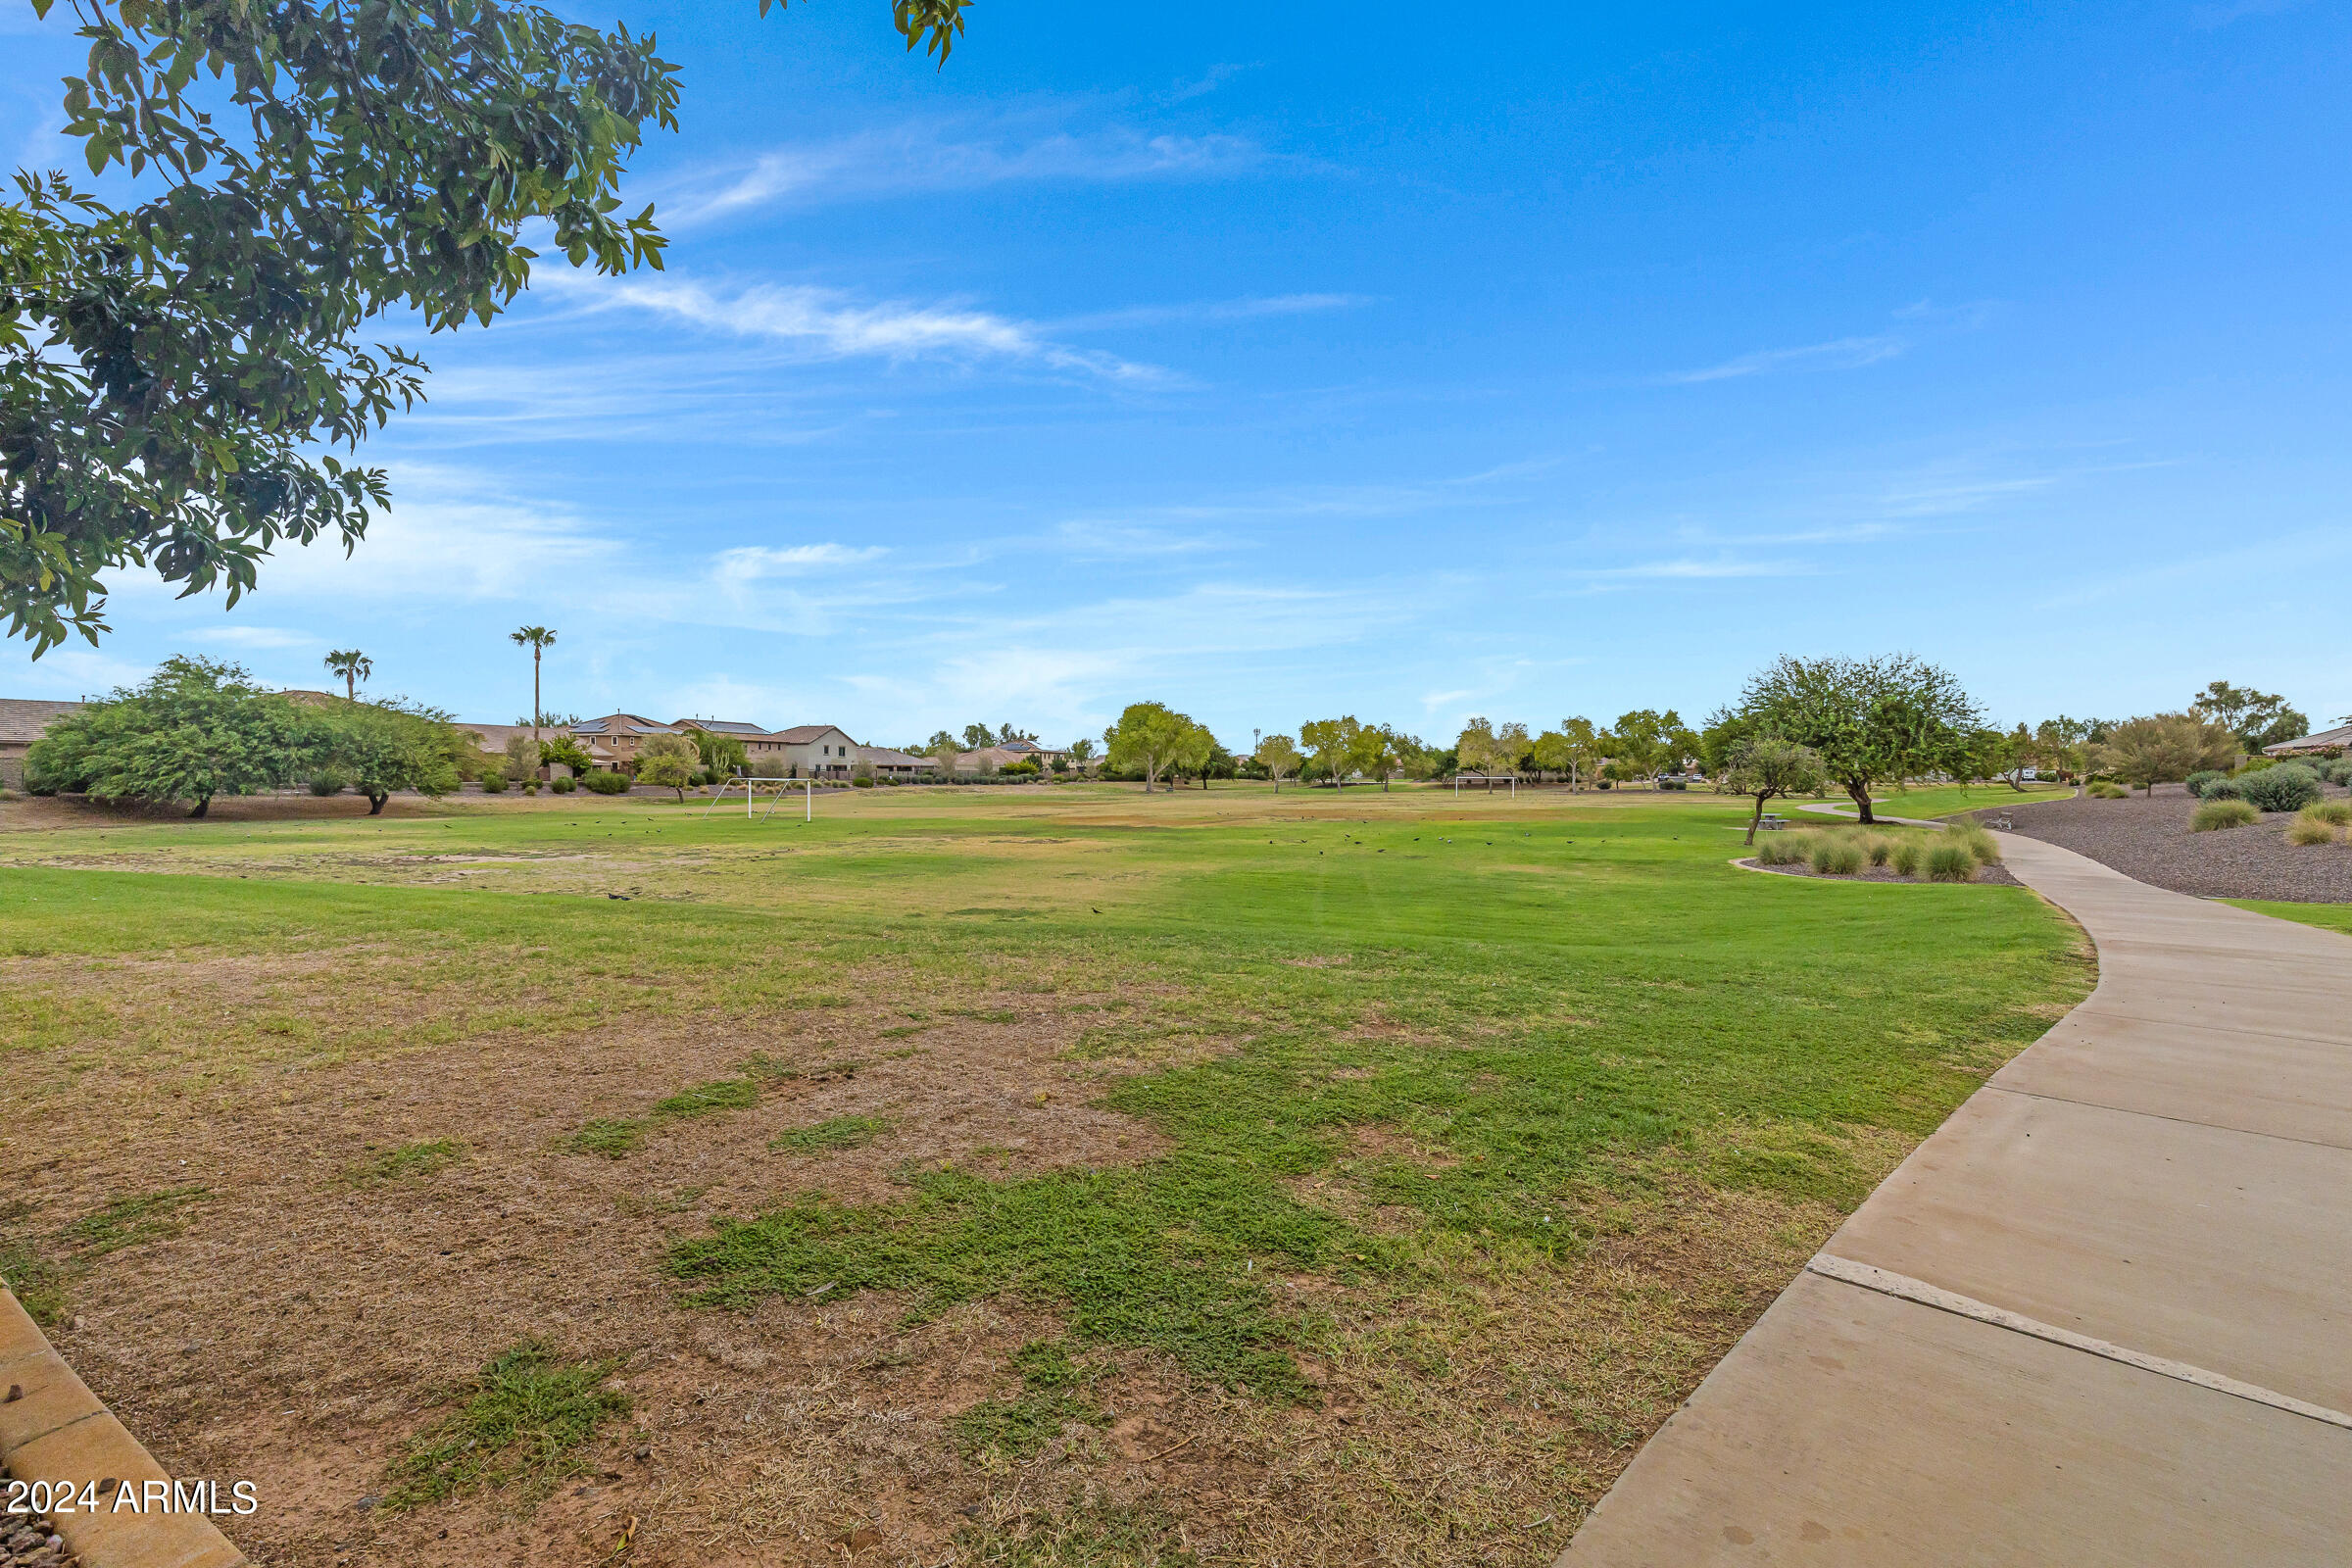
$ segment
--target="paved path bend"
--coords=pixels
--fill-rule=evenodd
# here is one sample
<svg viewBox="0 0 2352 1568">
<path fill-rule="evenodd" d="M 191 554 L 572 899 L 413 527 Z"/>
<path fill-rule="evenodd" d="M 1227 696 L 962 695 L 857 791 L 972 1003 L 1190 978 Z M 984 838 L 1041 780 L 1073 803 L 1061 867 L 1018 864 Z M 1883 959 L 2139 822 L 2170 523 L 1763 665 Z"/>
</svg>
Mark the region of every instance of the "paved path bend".
<svg viewBox="0 0 2352 1568">
<path fill-rule="evenodd" d="M 2155 889 L 2051 844 L 2003 834 L 2008 868 L 2083 924 L 2099 948 L 2100 977 L 2093 995 L 1980 1090 L 1882 1185 L 1640 1453 L 1559 1559 L 1558 1568 L 1677 1568 L 1704 1564 L 2100 1565 L 2193 1568 L 2352 1564 L 2352 938 Z"/>
</svg>

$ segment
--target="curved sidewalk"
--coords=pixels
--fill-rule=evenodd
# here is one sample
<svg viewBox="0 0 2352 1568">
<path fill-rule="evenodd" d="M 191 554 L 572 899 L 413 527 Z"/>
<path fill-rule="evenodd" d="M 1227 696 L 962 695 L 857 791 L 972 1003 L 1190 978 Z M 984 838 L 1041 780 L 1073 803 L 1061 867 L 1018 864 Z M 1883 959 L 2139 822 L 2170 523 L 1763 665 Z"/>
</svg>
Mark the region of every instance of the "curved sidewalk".
<svg viewBox="0 0 2352 1568">
<path fill-rule="evenodd" d="M 2308 1565 L 2352 1561 L 2352 938 L 2150 888 L 2060 847 L 2003 834 L 2011 872 L 2076 917 L 2097 942 L 2101 972 L 2093 995 L 1974 1095 L 1883 1184 L 1644 1447 L 1558 1560 L 1558 1568 L 1678 1568 L 1694 1564 Z"/>
</svg>

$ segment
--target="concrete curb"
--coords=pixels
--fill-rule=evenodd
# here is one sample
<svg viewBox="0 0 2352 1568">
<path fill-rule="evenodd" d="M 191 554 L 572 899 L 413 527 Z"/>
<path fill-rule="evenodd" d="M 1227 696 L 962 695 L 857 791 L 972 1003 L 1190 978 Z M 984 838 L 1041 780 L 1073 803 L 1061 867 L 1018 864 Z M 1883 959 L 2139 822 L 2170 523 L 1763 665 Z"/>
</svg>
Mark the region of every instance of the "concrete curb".
<svg viewBox="0 0 2352 1568">
<path fill-rule="evenodd" d="M 171 1486 L 172 1478 L 68 1366 L 10 1291 L 0 1287 L 0 1462 L 15 1480 L 96 1487 L 102 1482 L 127 1483 L 133 1498 L 144 1499 L 149 1482 Z M 52 1512 L 52 1528 L 84 1568 L 249 1568 L 248 1560 L 203 1513 L 138 1509 L 110 1495 L 99 1500 L 95 1511 Z"/>
</svg>

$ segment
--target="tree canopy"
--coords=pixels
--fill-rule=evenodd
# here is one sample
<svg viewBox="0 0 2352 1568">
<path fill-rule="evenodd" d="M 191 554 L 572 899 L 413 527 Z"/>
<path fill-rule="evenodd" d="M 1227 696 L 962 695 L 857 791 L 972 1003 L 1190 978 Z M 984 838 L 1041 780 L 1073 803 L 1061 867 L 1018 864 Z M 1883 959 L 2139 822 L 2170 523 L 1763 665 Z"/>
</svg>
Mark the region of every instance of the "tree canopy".
<svg viewBox="0 0 2352 1568">
<path fill-rule="evenodd" d="M 1862 822 L 1873 822 L 1871 787 L 1961 765 L 1970 733 L 1980 721 L 1978 709 L 1949 672 L 1906 654 L 1871 659 L 1784 657 L 1749 680 L 1738 710 L 1752 735 L 1772 734 L 1811 749 L 1820 759 L 1825 774 L 1855 800 Z"/>
<path fill-rule="evenodd" d="M 2094 749 L 2096 762 L 2125 783 L 2150 793 L 2156 782 L 2180 782 L 2200 769 L 2229 767 L 2235 762 L 2240 743 L 2223 720 L 2177 712 L 2137 717 L 2116 724 Z"/>
<path fill-rule="evenodd" d="M 1740 740 L 1730 751 L 1721 776 L 1726 788 L 1753 798 L 1756 803 L 1744 841 L 1752 846 L 1765 804 L 1771 799 L 1815 791 L 1823 779 L 1822 760 L 1809 749 L 1772 734 Z"/>
<path fill-rule="evenodd" d="M 17 177 L 18 197 L 0 208 L 0 616 L 39 654 L 77 633 L 94 644 L 105 630 L 105 571 L 147 566 L 191 594 L 223 585 L 233 606 L 275 545 L 334 536 L 350 551 L 389 497 L 384 472 L 336 458 L 423 395 L 424 364 L 405 348 L 365 342 L 362 327 L 388 309 L 409 308 L 433 331 L 493 318 L 526 283 L 536 252 L 518 242 L 524 225 L 542 220 L 568 263 L 612 273 L 662 261 L 652 208 L 622 215 L 616 185 L 648 123 L 674 128 L 678 75 L 648 35 L 577 25 L 541 7 L 496 0 L 254 4 L 249 0 L 68 0 L 88 48 L 86 74 L 65 80 L 64 132 L 79 141 L 92 176 L 120 169 L 132 194 L 119 207 L 76 188 L 62 172 Z M 893 0 L 898 29 L 944 62 L 962 26 L 962 0 Z"/>
<path fill-rule="evenodd" d="M 285 782 L 299 762 L 302 719 L 293 704 L 255 685 L 243 666 L 174 656 L 137 687 L 119 688 L 107 698 L 52 723 L 26 754 L 27 783 L 42 792 L 79 791 L 101 800 L 155 805 L 192 802 L 191 816 L 204 816 L 214 796 L 251 793 Z"/>
<path fill-rule="evenodd" d="M 1161 774 L 1186 761 L 1197 749 L 1204 760 L 1209 742 L 1202 744 L 1208 732 L 1190 717 L 1153 701 L 1129 705 L 1117 722 L 1105 731 L 1106 764 L 1114 770 L 1142 772 L 1148 793 L 1156 785 Z"/>
<path fill-rule="evenodd" d="M 2200 692 L 2189 707 L 2191 716 L 2221 723 L 2232 733 L 2242 751 L 2258 755 L 2265 747 L 2308 734 L 2311 727 L 2307 715 L 2291 708 L 2284 698 L 2217 679 Z"/>
</svg>

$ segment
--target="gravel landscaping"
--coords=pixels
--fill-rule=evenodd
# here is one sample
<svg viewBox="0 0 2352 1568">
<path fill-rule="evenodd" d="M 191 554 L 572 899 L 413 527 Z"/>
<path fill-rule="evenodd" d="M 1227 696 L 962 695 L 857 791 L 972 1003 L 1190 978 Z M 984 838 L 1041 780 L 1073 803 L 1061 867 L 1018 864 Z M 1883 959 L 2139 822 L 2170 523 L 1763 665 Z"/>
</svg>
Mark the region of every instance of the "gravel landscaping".
<svg viewBox="0 0 2352 1568">
<path fill-rule="evenodd" d="M 2232 829 L 2192 834 L 2188 824 L 2198 803 L 2180 785 L 2159 785 L 2151 797 L 2135 794 L 2125 800 L 2073 799 L 1976 811 L 1978 820 L 2007 817 L 2018 832 L 2082 854 L 2142 882 L 2191 896 L 2308 903 L 2352 903 L 2352 847 L 2342 843 L 2295 847 L 2283 835 L 2294 813 L 2266 813 L 2259 822 Z M 2330 785 L 2326 797 L 2342 800 L 2347 791 Z"/>
</svg>

